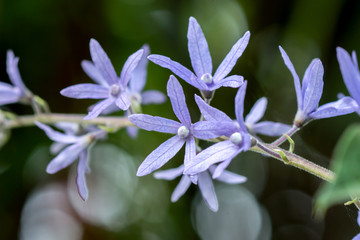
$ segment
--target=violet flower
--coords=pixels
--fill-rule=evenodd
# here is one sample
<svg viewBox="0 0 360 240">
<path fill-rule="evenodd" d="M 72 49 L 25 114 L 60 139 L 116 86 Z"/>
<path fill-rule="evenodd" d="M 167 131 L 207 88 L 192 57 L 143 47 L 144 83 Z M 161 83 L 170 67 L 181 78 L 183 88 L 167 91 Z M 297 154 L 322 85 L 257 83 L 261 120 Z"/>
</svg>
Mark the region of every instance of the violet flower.
<svg viewBox="0 0 360 240">
<path fill-rule="evenodd" d="M 35 122 L 37 126 L 43 130 L 50 139 L 57 143 L 69 145 L 61 151 L 48 165 L 46 169 L 46 173 L 52 174 L 57 172 L 67 167 L 71 164 L 78 158 L 79 158 L 77 169 L 77 185 L 80 197 L 84 200 L 86 200 L 88 196 L 88 191 L 86 183 L 86 178 L 85 174 L 90 171 L 88 164 L 89 158 L 89 150 L 92 144 L 95 140 L 103 138 L 106 134 L 106 132 L 102 130 L 97 129 L 93 131 L 87 133 L 81 136 L 74 135 L 71 131 L 65 134 L 54 130 L 50 127 L 44 124 L 37 122 Z"/>
<path fill-rule="evenodd" d="M 105 52 L 100 45 L 95 39 L 90 39 L 90 51 L 93 62 L 87 61 L 82 61 L 82 66 L 87 75 L 94 80 L 97 84 L 79 84 L 68 87 L 62 90 L 61 94 L 67 97 L 79 99 L 104 99 L 96 104 L 84 119 L 92 119 L 98 116 L 103 111 L 112 104 L 115 103 L 117 107 L 123 110 L 127 110 L 130 106 L 130 102 L 127 91 L 127 85 L 132 75 L 132 73 L 140 60 L 144 50 L 140 49 L 129 57 L 125 63 L 120 75 L 120 77 L 118 77 L 110 60 Z"/>
<path fill-rule="evenodd" d="M 197 174 L 198 181 L 197 184 L 199 187 L 201 194 L 207 205 L 212 211 L 217 212 L 218 210 L 218 203 L 213 183 L 209 173 L 212 174 L 216 168 L 214 166 L 210 166 L 209 171 L 205 171 Z M 190 175 L 184 175 L 183 176 L 184 165 L 177 168 L 160 171 L 154 173 L 154 178 L 159 179 L 172 180 L 181 175 L 183 175 L 180 182 L 176 187 L 171 196 L 171 201 L 176 202 L 187 190 L 190 186 L 192 181 Z M 247 178 L 231 172 L 225 170 L 221 174 L 217 179 L 222 182 L 230 184 L 237 184 L 244 183 L 247 179 Z"/>
<path fill-rule="evenodd" d="M 202 151 L 197 155 L 192 163 L 186 166 L 185 167 L 184 174 L 192 175 L 197 174 L 206 170 L 211 166 L 222 161 L 214 171 L 213 178 L 218 178 L 224 170 L 230 163 L 233 158 L 241 152 L 246 151 L 251 147 L 251 138 L 247 130 L 243 117 L 244 101 L 247 84 L 246 80 L 243 85 L 239 89 L 235 99 L 235 113 L 237 122 L 233 122 L 226 114 L 216 109 L 209 106 L 197 97 L 196 100 L 203 116 L 207 120 L 214 121 L 214 120 L 222 122 L 232 122 L 234 127 L 232 132 L 228 132 L 226 136 L 230 139 L 215 144 Z"/>
<path fill-rule="evenodd" d="M 213 76 L 212 73 L 212 61 L 207 42 L 199 24 L 194 17 L 190 17 L 187 37 L 188 39 L 188 48 L 192 66 L 195 73 L 194 73 L 179 63 L 174 61 L 167 57 L 159 55 L 151 55 L 147 58 L 156 64 L 157 64 L 172 71 L 175 74 L 193 86 L 201 90 L 202 94 L 207 98 L 211 98 L 212 92 L 222 86 L 227 87 L 237 88 L 242 85 L 244 80 L 242 76 L 234 75 L 226 77 L 230 72 L 245 49 L 249 41 L 250 36 L 250 32 L 246 32 L 242 38 L 237 41 L 220 65 Z"/>
<path fill-rule="evenodd" d="M 323 80 L 324 70 L 321 61 L 317 58 L 312 61 L 306 70 L 301 84 L 298 76 L 293 65 L 285 51 L 279 46 L 280 51 L 285 64 L 293 76 L 296 94 L 297 98 L 298 110 L 296 114 L 294 122 L 295 126 L 300 127 L 312 120 L 332 117 L 351 113 L 355 111 L 351 98 L 347 97 L 342 98 L 337 101 L 328 103 L 318 107 L 323 89 Z"/>
<path fill-rule="evenodd" d="M 360 211 L 358 211 L 357 223 L 359 227 L 360 225 Z M 356 235 L 352 240 L 360 240 L 360 233 Z"/>
<path fill-rule="evenodd" d="M 352 57 L 342 48 L 341 47 L 337 47 L 337 57 L 340 67 L 341 72 L 346 86 L 350 94 L 354 100 L 352 103 L 356 112 L 360 115 L 360 75 L 358 63 L 357 58 L 355 51 L 352 52 Z"/>
<path fill-rule="evenodd" d="M 182 147 L 185 143 L 185 152 L 184 165 L 187 166 L 194 158 L 196 154 L 196 149 L 195 138 L 208 139 L 214 138 L 225 135 L 233 129 L 232 125 L 228 123 L 215 122 L 209 121 L 202 121 L 192 124 L 189 112 L 185 100 L 183 89 L 177 79 L 171 75 L 167 85 L 167 92 L 169 97 L 175 114 L 180 121 L 178 122 L 160 117 L 155 117 L 144 114 L 134 114 L 129 116 L 129 120 L 138 127 L 150 131 L 154 131 L 175 134 L 177 134 L 163 143 L 151 153 L 147 157 L 140 166 L 137 173 L 137 176 L 143 176 L 148 174 L 161 167 L 175 155 Z"/>
<path fill-rule="evenodd" d="M 22 80 L 18 67 L 19 58 L 14 55 L 13 51 L 9 50 L 7 52 L 7 59 L 6 63 L 7 67 L 7 72 L 12 85 L 4 82 L 0 82 L 0 106 L 3 105 L 20 102 L 28 102 L 32 97 L 32 93 L 27 89 Z"/>
</svg>

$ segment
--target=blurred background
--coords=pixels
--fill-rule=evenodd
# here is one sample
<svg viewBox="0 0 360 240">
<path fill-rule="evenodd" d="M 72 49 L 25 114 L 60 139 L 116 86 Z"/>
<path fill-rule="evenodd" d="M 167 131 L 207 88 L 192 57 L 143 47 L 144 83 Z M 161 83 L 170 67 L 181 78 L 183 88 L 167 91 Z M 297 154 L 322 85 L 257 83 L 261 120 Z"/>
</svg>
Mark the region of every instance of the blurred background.
<svg viewBox="0 0 360 240">
<path fill-rule="evenodd" d="M 245 104 L 245 114 L 249 111 L 256 100 L 263 96 L 268 97 L 269 103 L 264 119 L 291 124 L 296 111 L 296 99 L 292 77 L 283 62 L 278 49 L 279 44 L 286 50 L 301 78 L 311 59 L 318 57 L 322 60 L 325 70 L 323 95 L 320 104 L 336 100 L 338 92 L 348 93 L 343 83 L 336 58 L 336 45 L 360 53 L 360 2 L 356 0 L 180 0 L 103 0 L 52 1 L 44 0 L 1 0 L 0 5 L 0 81 L 9 82 L 6 72 L 6 51 L 11 48 L 20 59 L 19 68 L 25 84 L 35 93 L 47 100 L 53 112 L 84 113 L 94 101 L 69 99 L 61 96 L 58 91 L 72 84 L 92 82 L 81 69 L 80 60 L 89 59 L 89 38 L 96 38 L 107 53 L 118 74 L 128 56 L 148 42 L 152 52 L 168 56 L 190 68 L 186 35 L 189 16 L 194 16 L 201 26 L 207 39 L 215 70 L 235 42 L 248 30 L 252 31 L 250 43 L 231 73 L 243 75 L 249 81 Z M 248 182 L 241 185 L 215 184 L 220 207 L 216 214 L 208 210 L 194 185 L 177 203 L 170 203 L 170 195 L 180 179 L 167 182 L 154 179 L 151 175 L 140 178 L 136 177 L 136 170 L 143 159 L 169 136 L 165 134 L 141 131 L 137 139 L 130 139 L 124 130 L 110 136 L 108 141 L 95 145 L 91 155 L 91 172 L 88 176 L 89 198 L 85 204 L 78 196 L 75 185 L 75 165 L 54 175 L 45 174 L 46 165 L 54 157 L 49 154 L 50 140 L 38 128 L 25 128 L 12 131 L 10 140 L 0 149 L 0 239 L 72 240 L 83 239 L 242 239 L 246 240 L 289 239 L 350 239 L 360 231 L 356 223 L 357 211 L 354 207 L 335 206 L 321 219 L 315 218 L 313 212 L 313 197 L 322 181 L 308 174 L 277 161 L 251 153 L 242 154 L 233 160 L 228 169 L 248 177 Z M 348 125 L 359 121 L 359 116 L 352 115 L 312 122 L 293 138 L 296 143 L 295 152 L 323 166 L 328 166 L 337 139 Z M 156 89 L 164 92 L 170 72 L 150 62 L 146 89 Z M 235 89 L 219 89 L 212 103 L 233 118 Z M 144 113 L 175 119 L 169 101 L 163 104 L 143 107 Z M 199 119 L 199 112 L 193 100 L 195 89 L 181 80 L 193 119 Z M 22 105 L 7 105 L 4 109 L 20 114 L 31 114 L 31 109 Z M 183 158 L 182 151 L 162 169 L 179 166 Z M 274 139 L 264 138 L 268 142 Z"/>
</svg>

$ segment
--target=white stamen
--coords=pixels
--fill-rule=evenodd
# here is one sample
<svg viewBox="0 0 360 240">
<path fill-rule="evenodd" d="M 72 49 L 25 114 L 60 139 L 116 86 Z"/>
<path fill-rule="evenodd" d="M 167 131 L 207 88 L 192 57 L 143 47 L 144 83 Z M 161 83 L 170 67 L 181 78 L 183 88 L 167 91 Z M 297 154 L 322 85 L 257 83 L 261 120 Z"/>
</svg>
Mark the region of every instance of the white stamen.
<svg viewBox="0 0 360 240">
<path fill-rule="evenodd" d="M 213 79 L 211 75 L 212 74 L 206 73 L 202 75 L 201 78 L 202 81 L 207 84 L 211 84 Z"/>
<path fill-rule="evenodd" d="M 120 88 L 117 84 L 113 84 L 110 88 L 110 93 L 111 95 L 116 97 L 119 93 L 120 92 Z"/>
<path fill-rule="evenodd" d="M 230 137 L 230 140 L 233 144 L 238 145 L 240 142 L 241 144 L 242 138 L 242 137 L 241 133 L 237 132 L 233 133 Z"/>
<path fill-rule="evenodd" d="M 184 126 L 180 126 L 182 127 L 178 128 L 178 133 L 177 133 L 180 138 L 184 138 L 188 137 L 188 136 L 190 132 L 188 128 Z"/>
</svg>

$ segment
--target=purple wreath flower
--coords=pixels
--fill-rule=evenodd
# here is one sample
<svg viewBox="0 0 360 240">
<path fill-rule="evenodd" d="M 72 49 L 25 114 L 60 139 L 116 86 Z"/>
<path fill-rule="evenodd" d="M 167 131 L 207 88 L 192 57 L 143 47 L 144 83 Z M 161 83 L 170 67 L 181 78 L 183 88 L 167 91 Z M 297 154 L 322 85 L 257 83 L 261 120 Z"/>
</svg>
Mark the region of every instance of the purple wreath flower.
<svg viewBox="0 0 360 240">
<path fill-rule="evenodd" d="M 171 201 L 176 202 L 187 190 L 190 186 L 192 182 L 190 175 L 183 175 L 184 166 L 182 165 L 177 168 L 160 171 L 154 173 L 154 177 L 157 179 L 172 180 L 181 175 L 182 177 L 179 183 L 174 190 L 171 196 Z M 197 174 L 196 177 L 198 179 L 197 184 L 199 187 L 201 194 L 207 205 L 214 212 L 218 211 L 218 203 L 213 183 L 210 176 L 215 170 L 215 166 L 210 166 L 209 171 L 205 171 Z M 217 179 L 222 182 L 230 184 L 238 184 L 243 183 L 248 179 L 245 177 L 225 170 L 221 173 Z"/>
<path fill-rule="evenodd" d="M 360 115 L 360 75 L 357 58 L 355 51 L 352 52 L 352 57 L 342 48 L 341 47 L 337 47 L 337 58 L 340 66 L 341 74 L 342 72 L 343 79 L 348 90 L 353 99 L 354 99 L 352 103 L 356 112 Z"/>
<path fill-rule="evenodd" d="M 3 105 L 20 102 L 28 102 L 31 97 L 32 97 L 32 93 L 27 89 L 22 80 L 18 67 L 19 58 L 14 55 L 13 51 L 9 50 L 7 52 L 7 59 L 6 63 L 7 67 L 7 72 L 12 85 L 8 84 L 9 83 L 0 82 L 0 106 Z"/>
<path fill-rule="evenodd" d="M 185 100 L 183 89 L 177 79 L 171 75 L 167 85 L 167 92 L 169 97 L 175 114 L 180 121 L 180 122 L 160 117 L 155 117 L 144 114 L 134 114 L 129 116 L 129 120 L 135 125 L 148 131 L 154 131 L 175 134 L 177 134 L 163 143 L 151 153 L 147 157 L 142 163 L 138 169 L 137 176 L 143 176 L 148 174 L 161 167 L 175 155 L 182 147 L 185 143 L 185 152 L 184 165 L 187 166 L 194 158 L 196 154 L 196 149 L 195 138 L 208 139 L 215 138 L 229 133 L 233 128 L 232 124 L 218 122 L 206 121 L 202 121 L 192 124 L 189 112 Z"/>
<path fill-rule="evenodd" d="M 333 117 L 351 113 L 355 111 L 353 104 L 352 105 L 353 100 L 348 97 L 344 97 L 334 102 L 331 102 L 318 107 L 323 89 L 323 80 L 324 70 L 320 59 L 314 59 L 307 68 L 301 84 L 298 76 L 293 65 L 285 51 L 279 46 L 280 51 L 285 64 L 291 73 L 294 79 L 294 82 L 297 99 L 298 109 L 294 122 L 297 127 L 301 127 L 313 119 L 319 119 Z"/>
<path fill-rule="evenodd" d="M 95 105 L 84 119 L 92 119 L 96 117 L 113 103 L 122 110 L 126 110 L 130 107 L 130 102 L 127 91 L 127 86 L 133 72 L 141 58 L 144 50 L 140 49 L 129 57 L 125 63 L 120 75 L 120 77 L 118 77 L 110 60 L 105 52 L 100 45 L 95 39 L 90 39 L 90 51 L 93 62 L 87 61 L 82 61 L 82 66 L 87 75 L 94 80 L 97 84 L 79 84 L 68 87 L 59 92 L 64 96 L 79 99 L 104 99 Z"/>
<path fill-rule="evenodd" d="M 63 127 L 66 129 L 65 134 L 54 130 L 50 127 L 44 124 L 37 122 L 35 122 L 37 126 L 43 130 L 50 139 L 54 141 L 57 145 L 52 145 L 51 152 L 56 152 L 62 150 L 48 165 L 46 169 L 46 173 L 53 174 L 67 167 L 71 164 L 78 158 L 79 158 L 77 169 L 77 185 L 80 197 L 84 200 L 86 200 L 88 196 L 88 191 L 86 183 L 86 178 L 85 174 L 90 171 L 88 164 L 89 158 L 89 151 L 92 144 L 95 140 L 100 139 L 105 137 L 106 133 L 105 131 L 96 128 L 89 132 L 83 135 L 79 136 L 75 135 L 75 133 L 66 126 Z M 64 146 L 69 145 L 66 147 Z"/>
<path fill-rule="evenodd" d="M 227 87 L 237 88 L 242 85 L 244 80 L 242 76 L 238 75 L 234 75 L 226 77 L 230 72 L 245 49 L 249 41 L 250 35 L 249 31 L 246 32 L 242 38 L 237 41 L 220 65 L 213 76 L 212 73 L 212 61 L 207 42 L 200 26 L 194 17 L 190 17 L 187 37 L 188 39 L 188 48 L 192 66 L 195 73 L 194 73 L 179 63 L 174 61 L 167 57 L 159 55 L 151 55 L 147 58 L 156 64 L 157 64 L 172 71 L 175 74 L 193 86 L 201 90 L 204 95 L 209 99 L 211 95 L 211 92 L 222 86 Z"/>
<path fill-rule="evenodd" d="M 246 151 L 251 147 L 251 137 L 248 132 L 243 117 L 244 101 L 247 84 L 246 80 L 243 85 L 239 89 L 235 99 L 235 113 L 237 122 L 233 122 L 226 114 L 216 109 L 211 107 L 197 97 L 196 100 L 202 114 L 206 120 L 214 121 L 214 120 L 226 123 L 232 122 L 234 130 L 226 135 L 230 139 L 215 144 L 200 152 L 195 158 L 193 162 L 185 167 L 184 174 L 193 175 L 207 170 L 211 166 L 217 163 L 221 162 L 214 171 L 213 178 L 218 178 L 224 170 L 230 163 L 233 158 L 241 152 Z"/>
</svg>

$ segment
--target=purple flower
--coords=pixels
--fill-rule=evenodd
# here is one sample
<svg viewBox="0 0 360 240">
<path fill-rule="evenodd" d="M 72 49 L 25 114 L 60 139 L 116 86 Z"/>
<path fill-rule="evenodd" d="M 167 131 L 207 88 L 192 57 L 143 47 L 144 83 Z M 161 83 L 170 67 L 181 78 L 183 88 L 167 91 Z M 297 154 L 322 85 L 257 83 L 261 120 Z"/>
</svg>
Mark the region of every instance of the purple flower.
<svg viewBox="0 0 360 240">
<path fill-rule="evenodd" d="M 172 194 L 171 199 L 172 202 L 176 202 L 187 190 L 190 186 L 192 181 L 190 175 L 184 175 L 183 176 L 184 164 L 180 166 L 177 168 L 160 171 L 154 173 L 154 178 L 159 179 L 172 180 L 181 175 L 182 177 L 179 183 L 176 187 Z M 218 211 L 218 203 L 213 183 L 209 173 L 212 174 L 216 168 L 214 166 L 210 166 L 209 171 L 206 171 L 196 174 L 196 178 L 198 179 L 197 184 L 198 185 L 202 196 L 209 208 L 214 212 Z M 221 173 L 217 179 L 222 182 L 230 184 L 237 184 L 245 182 L 247 180 L 246 177 L 241 176 L 231 172 L 225 170 Z"/>
<path fill-rule="evenodd" d="M 175 134 L 177 134 L 163 143 L 149 155 L 147 157 L 140 166 L 137 173 L 137 176 L 141 176 L 146 175 L 161 167 L 175 155 L 182 147 L 185 143 L 185 152 L 184 165 L 186 166 L 192 161 L 196 154 L 196 149 L 195 138 L 208 139 L 214 138 L 225 135 L 233 129 L 232 124 L 218 122 L 206 121 L 202 121 L 192 124 L 189 112 L 185 100 L 183 89 L 177 79 L 171 75 L 167 85 L 167 92 L 169 97 L 175 114 L 180 121 L 180 122 L 160 117 L 155 117 L 144 114 L 134 114 L 129 116 L 129 120 L 138 127 L 150 131 L 154 131 Z"/>
<path fill-rule="evenodd" d="M 48 174 L 52 174 L 57 172 L 67 167 L 71 164 L 78 158 L 79 158 L 77 169 L 77 185 L 79 194 L 83 200 L 86 200 L 88 196 L 88 190 L 86 184 L 85 172 L 87 174 L 90 170 L 88 165 L 89 151 L 90 147 L 95 140 L 105 137 L 106 132 L 102 130 L 96 129 L 81 136 L 76 136 L 74 132 L 65 126 L 65 128 L 69 130 L 65 132 L 65 134 L 54 130 L 48 126 L 39 122 L 35 122 L 37 126 L 43 130 L 50 139 L 59 144 L 56 148 L 52 147 L 52 151 L 55 152 L 60 150 L 64 148 L 48 165 L 46 170 Z M 66 148 L 65 145 L 69 145 Z"/>
<path fill-rule="evenodd" d="M 19 58 L 15 56 L 11 50 L 7 50 L 7 62 L 6 60 L 7 67 L 7 72 L 12 85 L 8 84 L 9 83 L 0 82 L 0 106 L 3 105 L 20 102 L 27 102 L 32 97 L 32 93 L 27 89 L 23 82 L 19 72 L 18 66 Z"/>
<path fill-rule="evenodd" d="M 323 89 L 323 77 L 324 71 L 322 63 L 319 59 L 314 59 L 307 68 L 301 84 L 298 76 L 291 61 L 285 51 L 279 46 L 280 51 L 285 64 L 291 73 L 294 79 L 295 90 L 297 97 L 298 110 L 294 122 L 297 127 L 300 127 L 312 120 L 326 118 L 348 114 L 354 112 L 354 109 L 351 98 L 347 97 L 342 98 L 337 101 L 325 104 L 319 107 L 318 108 Z"/>
<path fill-rule="evenodd" d="M 216 109 L 211 107 L 197 97 L 196 100 L 202 114 L 206 120 L 224 122 L 232 122 L 234 127 L 232 132 L 228 132 L 226 136 L 230 139 L 215 144 L 204 150 L 199 153 L 191 164 L 185 166 L 184 174 L 192 175 L 197 174 L 206 170 L 211 166 L 217 163 L 221 162 L 214 171 L 213 177 L 215 178 L 219 177 L 224 170 L 230 163 L 232 159 L 241 152 L 246 151 L 251 147 L 251 138 L 247 130 L 243 117 L 244 100 L 247 84 L 246 80 L 240 88 L 235 98 L 235 113 L 237 122 L 233 122 L 226 114 Z"/>
<path fill-rule="evenodd" d="M 360 225 L 360 211 L 358 211 L 357 223 L 359 227 Z M 356 235 L 352 240 L 360 240 L 360 233 Z"/>
<path fill-rule="evenodd" d="M 84 119 L 92 119 L 96 117 L 113 103 L 122 110 L 127 110 L 130 105 L 130 100 L 127 91 L 127 86 L 133 72 L 141 58 L 144 50 L 140 49 L 129 57 L 125 63 L 120 75 L 120 77 L 118 77 L 110 60 L 100 45 L 95 39 L 90 39 L 90 51 L 93 62 L 87 61 L 82 61 L 82 66 L 87 75 L 94 80 L 97 84 L 79 84 L 68 87 L 62 90 L 61 94 L 67 97 L 82 99 L 105 99 L 97 103 Z"/>
<path fill-rule="evenodd" d="M 190 84 L 199 89 L 204 93 L 204 95 L 208 94 L 222 86 L 237 88 L 243 84 L 243 77 L 238 75 L 234 75 L 226 77 L 230 72 L 245 49 L 249 41 L 250 36 L 250 32 L 246 32 L 242 38 L 237 41 L 220 65 L 213 76 L 212 73 L 212 61 L 206 40 L 200 26 L 194 17 L 190 17 L 187 38 L 188 36 L 188 49 L 194 73 L 185 67 L 167 57 L 159 55 L 150 55 L 148 58 L 156 64 L 168 69 L 181 78 Z"/>
<path fill-rule="evenodd" d="M 337 46 L 337 56 L 341 71 L 345 84 L 350 94 L 355 101 L 353 101 L 353 103 L 355 110 L 360 116 L 360 74 L 356 54 L 353 50 L 352 54 L 352 58 L 343 48 Z"/>
</svg>

